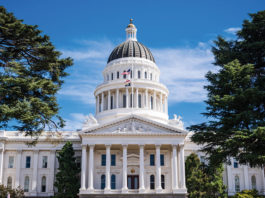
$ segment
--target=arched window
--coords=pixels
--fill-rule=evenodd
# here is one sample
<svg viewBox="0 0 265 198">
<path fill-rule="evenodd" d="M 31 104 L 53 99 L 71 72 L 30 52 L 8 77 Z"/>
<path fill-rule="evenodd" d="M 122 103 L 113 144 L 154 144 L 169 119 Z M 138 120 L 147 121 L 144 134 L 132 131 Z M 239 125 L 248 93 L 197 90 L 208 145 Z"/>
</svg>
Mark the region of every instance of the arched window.
<svg viewBox="0 0 265 198">
<path fill-rule="evenodd" d="M 151 109 L 153 109 L 153 97 L 152 95 L 150 101 Z"/>
<path fill-rule="evenodd" d="M 113 80 L 114 76 L 112 72 L 111 75 L 111 80 Z"/>
<path fill-rule="evenodd" d="M 156 176 L 152 175 L 150 177 L 150 189 L 155 189 L 155 177 Z"/>
<path fill-rule="evenodd" d="M 116 189 L 116 177 L 113 173 L 113 175 L 111 175 L 111 189 Z"/>
<path fill-rule="evenodd" d="M 12 177 L 9 176 L 7 180 L 7 186 L 8 188 L 12 188 Z"/>
<path fill-rule="evenodd" d="M 139 94 L 138 97 L 138 105 L 140 109 L 142 107 L 141 102 L 141 94 Z"/>
<path fill-rule="evenodd" d="M 41 192 L 46 192 L 46 178 L 47 177 L 43 176 L 41 182 Z"/>
<path fill-rule="evenodd" d="M 103 175 L 105 174 L 101 175 L 101 189 L 105 189 L 105 175 Z"/>
<path fill-rule="evenodd" d="M 165 189 L 165 176 L 163 175 L 161 175 L 161 185 L 162 189 Z"/>
<path fill-rule="evenodd" d="M 119 71 L 117 71 L 117 79 L 119 79 Z"/>
<path fill-rule="evenodd" d="M 240 182 L 239 177 L 237 174 L 235 177 L 235 190 L 236 192 L 240 192 Z"/>
<path fill-rule="evenodd" d="M 256 189 L 256 178 L 254 174 L 251 178 L 252 189 Z"/>
<path fill-rule="evenodd" d="M 142 71 L 138 70 L 138 79 L 142 78 L 141 77 L 141 72 Z"/>
<path fill-rule="evenodd" d="M 29 178 L 30 177 L 26 176 L 24 182 L 24 192 L 29 192 Z"/>
<path fill-rule="evenodd" d="M 147 79 L 147 72 L 145 72 L 145 79 Z"/>
</svg>

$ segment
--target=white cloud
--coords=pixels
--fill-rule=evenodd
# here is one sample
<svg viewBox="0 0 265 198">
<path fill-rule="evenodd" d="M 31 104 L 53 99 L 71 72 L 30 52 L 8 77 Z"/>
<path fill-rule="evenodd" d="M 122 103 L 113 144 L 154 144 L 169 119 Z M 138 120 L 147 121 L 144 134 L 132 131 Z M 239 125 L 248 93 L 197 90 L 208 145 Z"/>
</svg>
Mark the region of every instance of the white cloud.
<svg viewBox="0 0 265 198">
<path fill-rule="evenodd" d="M 188 48 L 162 49 L 153 49 L 152 51 L 155 57 L 158 66 L 161 72 L 160 76 L 161 82 L 165 84 L 168 88 L 170 92 L 169 99 L 172 102 L 202 102 L 206 97 L 206 91 L 202 88 L 206 84 L 205 75 L 209 70 L 213 70 L 215 68 L 211 63 L 214 61 L 213 56 L 208 47 L 204 44 L 202 49 L 200 43 L 198 47 L 192 49 Z"/>
<path fill-rule="evenodd" d="M 209 44 L 200 42 L 196 48 L 173 48 L 151 49 L 157 64 L 161 72 L 160 76 L 161 82 L 167 86 L 170 92 L 169 99 L 172 102 L 202 102 L 206 97 L 206 93 L 203 87 L 206 84 L 205 75 L 209 70 L 213 70 L 214 66 L 211 64 L 214 60 L 211 52 Z M 74 70 L 74 74 L 71 73 L 70 80 L 67 80 L 63 88 L 59 94 L 67 97 L 73 100 L 78 100 L 85 104 L 94 104 L 95 102 L 93 93 L 96 86 L 102 82 L 102 75 L 101 73 L 106 64 L 107 58 L 115 45 L 109 41 L 106 40 L 102 41 L 84 41 L 80 42 L 85 46 L 85 49 L 77 50 L 62 50 L 64 54 L 62 55 L 72 57 L 79 66 Z"/>
<path fill-rule="evenodd" d="M 239 27 L 230 27 L 230 28 L 223 30 L 227 33 L 232 34 L 236 34 L 237 32 L 238 31 L 242 29 Z"/>
<path fill-rule="evenodd" d="M 85 115 L 80 113 L 71 113 L 70 115 L 70 119 L 65 119 L 66 123 L 65 122 L 66 126 L 62 129 L 68 131 L 78 130 L 76 129 L 81 129 L 83 124 L 85 120 Z"/>
</svg>

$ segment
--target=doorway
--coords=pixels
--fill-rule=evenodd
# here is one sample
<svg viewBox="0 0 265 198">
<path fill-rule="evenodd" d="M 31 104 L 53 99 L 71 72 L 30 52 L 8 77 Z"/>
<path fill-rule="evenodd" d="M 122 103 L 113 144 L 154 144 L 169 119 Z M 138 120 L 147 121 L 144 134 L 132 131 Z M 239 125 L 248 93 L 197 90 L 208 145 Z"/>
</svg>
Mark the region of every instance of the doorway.
<svg viewBox="0 0 265 198">
<path fill-rule="evenodd" d="M 128 175 L 127 177 L 127 181 L 128 189 L 139 189 L 139 176 L 137 175 Z"/>
</svg>

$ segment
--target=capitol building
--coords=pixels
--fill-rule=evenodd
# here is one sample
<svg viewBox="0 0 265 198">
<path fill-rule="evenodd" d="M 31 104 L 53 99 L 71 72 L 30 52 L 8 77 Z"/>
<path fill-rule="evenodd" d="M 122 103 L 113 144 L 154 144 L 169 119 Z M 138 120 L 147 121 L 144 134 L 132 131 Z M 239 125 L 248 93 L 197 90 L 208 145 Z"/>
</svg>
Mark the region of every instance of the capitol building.
<svg viewBox="0 0 265 198">
<path fill-rule="evenodd" d="M 181 117 L 175 115 L 173 119 L 169 119 L 168 112 L 168 99 L 170 90 L 160 82 L 160 71 L 150 50 L 136 39 L 137 27 L 131 22 L 126 28 L 126 40 L 115 48 L 110 54 L 105 68 L 102 74 L 104 81 L 94 90 L 95 102 L 95 115 L 89 114 L 84 122 L 82 129 L 78 131 L 43 132 L 35 146 L 29 147 L 26 143 L 33 140 L 16 131 L 0 131 L 0 184 L 15 188 L 19 186 L 23 188 L 27 197 L 46 197 L 53 196 L 55 191 L 54 182 L 59 165 L 55 154 L 62 148 L 66 141 L 72 142 L 75 151 L 77 163 L 81 166 L 80 181 L 81 186 L 79 193 L 80 198 L 93 197 L 97 198 L 104 197 L 122 197 L 183 198 L 187 196 L 187 191 L 185 179 L 185 158 L 192 153 L 196 153 L 201 161 L 205 162 L 205 154 L 199 151 L 201 147 L 190 141 L 192 132 L 185 130 Z M 233 158 L 231 165 L 224 165 L 223 180 L 227 186 L 228 194 L 232 195 L 244 189 L 256 189 L 263 195 L 265 191 L 264 169 L 258 168 L 251 168 L 245 165 L 241 165 Z"/>
</svg>

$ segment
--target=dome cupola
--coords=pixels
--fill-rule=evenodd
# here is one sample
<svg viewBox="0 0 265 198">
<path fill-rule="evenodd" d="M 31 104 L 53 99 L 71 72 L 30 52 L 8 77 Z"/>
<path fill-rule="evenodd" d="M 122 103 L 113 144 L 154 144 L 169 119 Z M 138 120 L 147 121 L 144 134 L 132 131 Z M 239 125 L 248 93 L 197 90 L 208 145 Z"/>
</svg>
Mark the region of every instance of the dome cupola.
<svg viewBox="0 0 265 198">
<path fill-rule="evenodd" d="M 135 26 L 132 22 L 132 19 L 130 19 L 130 22 L 126 29 L 126 41 L 117 46 L 111 53 L 108 59 L 108 63 L 114 60 L 121 58 L 133 57 L 138 58 L 142 58 L 155 62 L 154 58 L 150 50 L 145 46 L 139 42 L 137 40 L 136 34 L 137 30 Z"/>
</svg>

